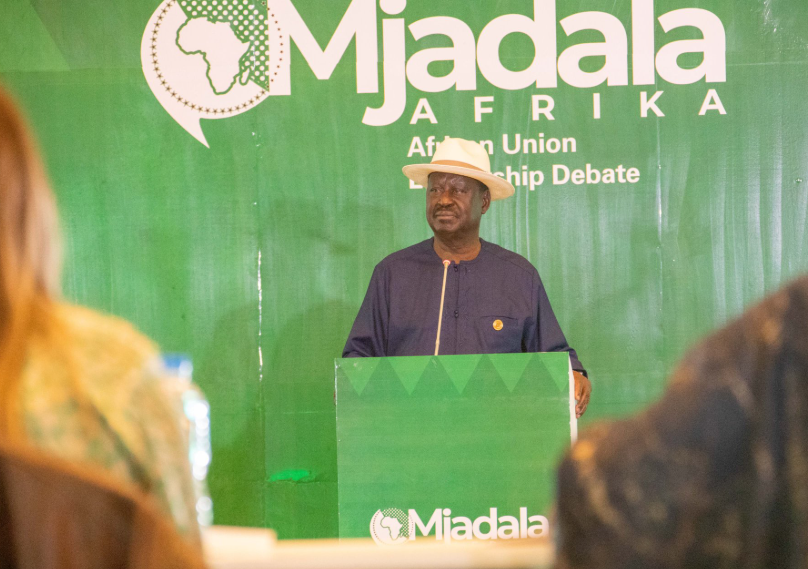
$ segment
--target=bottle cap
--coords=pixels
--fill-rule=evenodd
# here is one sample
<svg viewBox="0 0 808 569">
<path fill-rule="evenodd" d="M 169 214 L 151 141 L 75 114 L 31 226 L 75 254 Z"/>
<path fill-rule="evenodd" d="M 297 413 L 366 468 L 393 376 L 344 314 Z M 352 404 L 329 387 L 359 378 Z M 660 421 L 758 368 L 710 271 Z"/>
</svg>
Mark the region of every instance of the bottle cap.
<svg viewBox="0 0 808 569">
<path fill-rule="evenodd" d="M 168 373 L 189 379 L 191 378 L 193 371 L 193 365 L 189 355 L 178 353 L 170 353 L 168 354 L 163 354 L 162 357 L 163 365 Z"/>
</svg>

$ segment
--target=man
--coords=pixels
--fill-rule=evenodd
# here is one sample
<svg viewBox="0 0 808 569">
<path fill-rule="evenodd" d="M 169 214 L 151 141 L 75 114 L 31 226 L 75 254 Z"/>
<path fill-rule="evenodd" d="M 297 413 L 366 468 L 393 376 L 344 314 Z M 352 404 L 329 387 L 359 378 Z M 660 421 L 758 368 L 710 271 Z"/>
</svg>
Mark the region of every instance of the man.
<svg viewBox="0 0 808 569">
<path fill-rule="evenodd" d="M 433 238 L 389 255 L 376 266 L 366 295 L 343 351 L 343 357 L 366 357 L 432 355 L 435 349 L 441 303 L 440 354 L 503 353 L 547 351 L 566 351 L 570 355 L 575 383 L 576 414 L 579 418 L 588 406 L 591 385 L 575 351 L 569 346 L 553 312 L 537 270 L 521 256 L 479 238 L 480 221 L 493 200 L 507 198 L 515 192 L 510 182 L 491 174 L 488 153 L 477 143 L 461 139 L 446 138 L 437 149 L 431 163 L 405 166 L 403 174 L 426 189 L 426 218 L 434 234 Z"/>
</svg>

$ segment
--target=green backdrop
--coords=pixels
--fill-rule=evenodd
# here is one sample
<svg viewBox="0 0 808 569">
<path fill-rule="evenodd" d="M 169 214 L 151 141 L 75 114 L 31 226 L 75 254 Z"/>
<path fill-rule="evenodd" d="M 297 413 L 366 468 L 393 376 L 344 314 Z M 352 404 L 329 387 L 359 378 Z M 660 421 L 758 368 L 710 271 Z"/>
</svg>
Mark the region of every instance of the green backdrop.
<svg viewBox="0 0 808 569">
<path fill-rule="evenodd" d="M 514 198 L 494 204 L 483 221 L 483 237 L 523 254 L 539 268 L 560 322 L 593 379 L 593 399 L 583 423 L 634 411 L 658 397 L 672 368 L 689 344 L 808 267 L 808 5 L 802 0 L 563 0 L 408 0 L 270 0 L 238 9 L 266 10 L 267 42 L 216 27 L 251 48 L 238 62 L 231 93 L 258 92 L 246 112 L 225 111 L 201 123 L 208 148 L 169 115 L 146 79 L 156 72 L 141 43 L 161 0 L 4 0 L 0 5 L 0 71 L 2 81 L 19 99 L 36 130 L 58 196 L 66 242 L 65 296 L 131 320 L 167 351 L 189 352 L 212 407 L 214 458 L 210 481 L 217 523 L 274 527 L 282 538 L 335 536 L 337 500 L 333 358 L 339 356 L 375 264 L 392 251 L 429 237 L 422 192 L 409 188 L 400 166 L 430 159 L 410 154 L 414 139 L 451 135 L 490 141 L 495 171 L 543 172 L 545 182 L 531 190 L 521 183 Z M 426 48 L 452 47 L 451 38 L 437 33 L 416 40 L 409 25 L 434 16 L 454 17 L 465 25 L 431 22 L 465 39 L 463 88 L 427 93 L 408 83 L 402 116 L 384 127 L 362 124 L 365 108 L 383 105 L 385 64 L 392 70 Z M 678 16 L 712 23 L 711 74 L 681 85 L 653 70 L 654 53 L 673 41 L 700 40 L 705 32 L 691 25 L 664 31 L 658 17 L 684 9 Z M 511 72 L 530 68 L 536 51 L 529 36 L 513 32 L 492 51 L 493 20 L 509 13 L 533 17 L 538 11 L 541 84 L 505 88 L 490 72 L 492 56 Z M 560 21 L 592 10 L 610 15 L 578 16 L 565 22 L 608 25 L 610 52 L 605 58 L 587 47 L 578 71 L 593 73 L 609 62 L 610 79 L 575 87 L 567 59 L 556 77 L 555 56 L 576 45 L 604 42 L 604 33 L 591 29 L 568 34 Z M 351 40 L 331 71 L 320 61 L 316 78 L 300 21 L 321 47 L 327 44 L 349 7 L 346 22 L 360 27 L 361 49 Z M 636 167 L 640 178 L 636 183 L 552 184 L 552 165 L 582 168 Z M 541 139 L 575 139 L 575 152 L 506 154 L 501 137 Z M 181 69 L 202 80 L 206 54 L 187 45 L 170 63 L 161 43 L 160 62 L 182 84 Z M 292 93 L 262 81 L 249 55 L 269 45 L 271 60 Z M 532 114 L 533 95 L 552 96 L 554 120 Z M 672 59 L 683 70 L 698 69 L 708 58 L 697 52 Z M 425 69 L 437 77 L 453 72 L 454 63 L 433 62 Z M 726 114 L 716 106 L 698 115 L 712 88 Z M 488 37 L 478 55 L 487 71 L 474 67 L 474 40 Z M 377 70 L 378 89 L 368 88 L 368 69 Z M 594 94 L 600 95 L 600 118 L 594 118 Z M 224 45 L 211 40 L 208 56 Z M 483 109 L 475 122 L 475 96 Z M 716 18 L 726 37 L 715 34 Z"/>
</svg>

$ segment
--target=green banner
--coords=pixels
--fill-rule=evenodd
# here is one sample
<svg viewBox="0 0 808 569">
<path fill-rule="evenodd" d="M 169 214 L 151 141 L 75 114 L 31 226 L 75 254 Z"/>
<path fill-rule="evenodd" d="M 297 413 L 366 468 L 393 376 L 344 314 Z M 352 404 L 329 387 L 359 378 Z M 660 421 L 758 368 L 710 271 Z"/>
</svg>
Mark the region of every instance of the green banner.
<svg viewBox="0 0 808 569">
<path fill-rule="evenodd" d="M 423 0 L 3 0 L 0 4 L 0 80 L 19 100 L 34 127 L 58 197 L 66 248 L 65 297 L 128 318 L 168 351 L 190 353 L 198 381 L 210 399 L 214 455 L 210 483 L 217 523 L 274 527 L 283 539 L 339 534 L 333 359 L 339 356 L 375 265 L 388 254 L 429 237 L 423 194 L 400 173 L 403 164 L 427 162 L 446 135 L 483 141 L 494 169 L 517 186 L 514 197 L 494 203 L 482 220 L 482 238 L 522 254 L 538 268 L 561 326 L 593 379 L 592 401 L 583 421 L 632 413 L 657 398 L 673 365 L 699 336 L 730 319 L 751 302 L 808 268 L 808 4 L 803 0 L 568 0 L 435 1 Z"/>
</svg>

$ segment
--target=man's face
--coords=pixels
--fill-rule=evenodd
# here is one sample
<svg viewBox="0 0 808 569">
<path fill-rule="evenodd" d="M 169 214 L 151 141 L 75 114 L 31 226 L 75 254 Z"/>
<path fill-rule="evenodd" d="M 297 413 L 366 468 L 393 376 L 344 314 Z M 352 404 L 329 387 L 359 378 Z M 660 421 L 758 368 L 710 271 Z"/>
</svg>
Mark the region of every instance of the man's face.
<svg viewBox="0 0 808 569">
<path fill-rule="evenodd" d="M 490 194 L 487 188 L 480 182 L 471 178 L 455 174 L 441 173 L 430 173 L 426 194 L 426 215 L 428 223 L 436 235 L 453 236 L 479 236 L 479 228 L 481 216 L 486 212 L 490 204 Z"/>
</svg>

